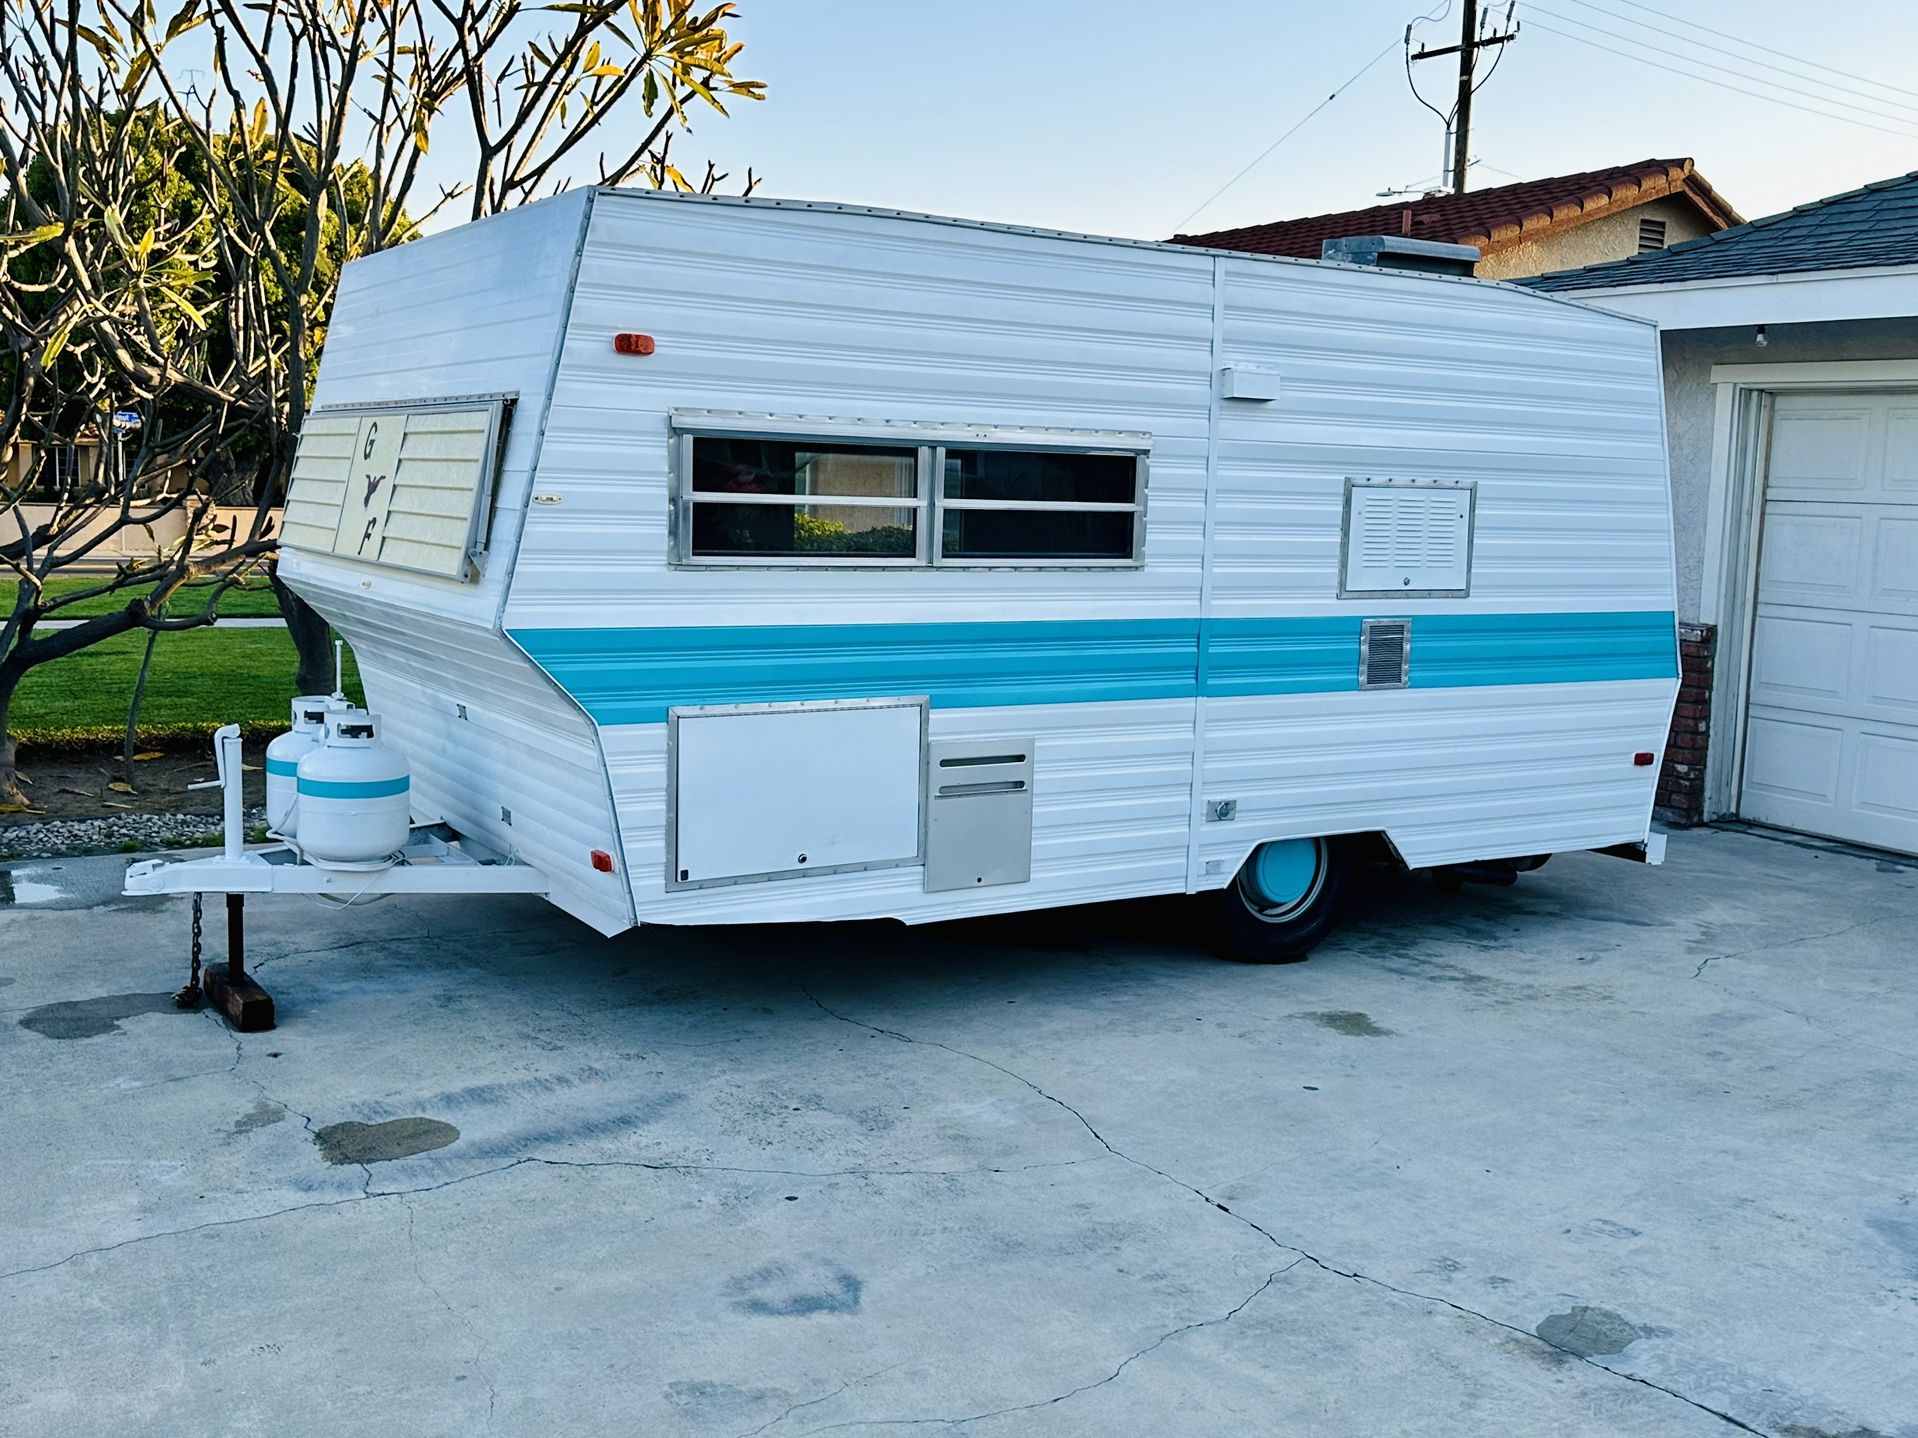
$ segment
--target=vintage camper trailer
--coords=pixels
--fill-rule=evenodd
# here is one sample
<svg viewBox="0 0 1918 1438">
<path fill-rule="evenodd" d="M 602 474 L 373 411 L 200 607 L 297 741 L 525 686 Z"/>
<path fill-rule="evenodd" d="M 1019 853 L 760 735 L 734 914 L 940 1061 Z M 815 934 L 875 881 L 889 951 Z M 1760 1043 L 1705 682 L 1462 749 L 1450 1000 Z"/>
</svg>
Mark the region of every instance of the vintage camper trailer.
<svg viewBox="0 0 1918 1438">
<path fill-rule="evenodd" d="M 1677 686 L 1672 547 L 1657 347 L 1649 325 L 1506 285 L 814 204 L 585 189 L 355 262 L 346 269 L 286 510 L 282 575 L 351 641 L 383 739 L 406 761 L 420 840 L 381 873 L 321 874 L 295 850 L 133 870 L 138 891 L 534 889 L 607 935 L 633 926 L 891 917 L 908 921 L 1208 890 L 1229 941 L 1248 957 L 1290 957 L 1324 932 L 1355 840 L 1417 868 L 1524 866 L 1556 851 L 1647 846 L 1654 782 Z"/>
</svg>

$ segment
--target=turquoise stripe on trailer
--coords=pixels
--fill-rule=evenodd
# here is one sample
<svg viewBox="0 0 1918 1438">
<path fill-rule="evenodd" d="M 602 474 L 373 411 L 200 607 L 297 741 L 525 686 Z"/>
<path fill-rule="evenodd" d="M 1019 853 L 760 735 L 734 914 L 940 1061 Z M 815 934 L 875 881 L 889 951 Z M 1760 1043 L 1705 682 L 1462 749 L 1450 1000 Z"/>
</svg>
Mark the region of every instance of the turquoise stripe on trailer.
<svg viewBox="0 0 1918 1438">
<path fill-rule="evenodd" d="M 1678 672 L 1675 615 L 1665 612 L 1475 615 L 1425 615 L 1412 618 L 1409 683 L 1414 689 L 1675 678 Z"/>
<path fill-rule="evenodd" d="M 990 708 L 1028 705 L 1337 692 L 1357 689 L 1361 615 L 1321 617 L 1121 620 L 529 630 L 512 632 L 514 640 L 601 724 L 661 723 L 673 707 L 926 694 L 938 708 Z M 1673 678 L 1678 674 L 1673 612 L 1642 613 L 1425 615 L 1412 618 L 1410 685 L 1421 688 Z"/>
<path fill-rule="evenodd" d="M 547 630 L 515 632 L 514 639 L 602 724 L 663 723 L 669 707 L 927 693 L 937 707 L 966 708 L 1190 697 L 1193 692 L 1199 626 L 1197 620 L 1138 620 Z"/>
<path fill-rule="evenodd" d="M 410 778 L 403 776 L 393 779 L 358 781 L 298 779 L 297 790 L 300 796 L 331 799 L 368 799 L 394 796 L 409 791 Z"/>
</svg>

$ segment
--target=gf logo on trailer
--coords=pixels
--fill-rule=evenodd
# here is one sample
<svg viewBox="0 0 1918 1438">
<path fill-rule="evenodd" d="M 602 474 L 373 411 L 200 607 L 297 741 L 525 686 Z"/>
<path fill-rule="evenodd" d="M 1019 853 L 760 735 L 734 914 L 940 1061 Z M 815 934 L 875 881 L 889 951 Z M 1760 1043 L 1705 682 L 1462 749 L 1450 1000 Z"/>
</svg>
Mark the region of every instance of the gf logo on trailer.
<svg viewBox="0 0 1918 1438">
<path fill-rule="evenodd" d="M 335 551 L 362 558 L 378 559 L 384 547 L 393 493 L 393 480 L 405 427 L 403 415 L 387 415 L 362 419 L 357 438 L 353 476 L 349 484 L 336 537 Z"/>
</svg>

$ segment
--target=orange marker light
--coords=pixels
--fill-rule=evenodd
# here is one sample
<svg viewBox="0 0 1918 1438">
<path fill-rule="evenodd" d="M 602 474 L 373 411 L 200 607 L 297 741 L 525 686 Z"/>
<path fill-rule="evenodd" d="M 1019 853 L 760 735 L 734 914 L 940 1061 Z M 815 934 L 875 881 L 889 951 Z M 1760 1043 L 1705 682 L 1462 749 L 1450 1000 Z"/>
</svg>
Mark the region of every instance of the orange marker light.
<svg viewBox="0 0 1918 1438">
<path fill-rule="evenodd" d="M 616 334 L 614 338 L 614 348 L 618 354 L 646 356 L 655 353 L 656 346 L 654 338 L 649 334 L 625 332 Z"/>
<path fill-rule="evenodd" d="M 614 869 L 612 856 L 606 851 L 596 849 L 591 852 L 591 863 L 594 870 L 604 873 L 612 873 Z"/>
<path fill-rule="evenodd" d="M 1654 763 L 1655 755 L 1648 751 L 1641 751 L 1634 754 L 1633 759 L 1634 765 L 1640 767 L 1649 767 Z"/>
</svg>

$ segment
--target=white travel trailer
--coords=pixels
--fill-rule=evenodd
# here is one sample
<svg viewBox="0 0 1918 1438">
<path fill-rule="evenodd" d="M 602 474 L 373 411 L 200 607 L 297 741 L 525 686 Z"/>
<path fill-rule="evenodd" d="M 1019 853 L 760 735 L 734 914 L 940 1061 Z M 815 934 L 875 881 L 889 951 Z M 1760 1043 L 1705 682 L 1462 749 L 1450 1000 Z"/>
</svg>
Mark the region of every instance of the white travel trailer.
<svg viewBox="0 0 1918 1438">
<path fill-rule="evenodd" d="M 1614 848 L 1657 859 L 1649 812 L 1677 684 L 1672 545 L 1657 344 L 1650 325 L 1504 284 L 814 204 L 584 189 L 355 262 L 346 269 L 286 510 L 281 574 L 350 640 L 385 739 L 411 766 L 412 816 L 436 863 L 398 859 L 388 874 L 313 875 L 295 852 L 134 869 L 140 892 L 534 890 L 608 935 L 632 926 L 893 917 L 910 922 L 1171 893 L 1213 891 L 1228 941 L 1247 957 L 1292 957 L 1323 933 L 1357 838 L 1416 867 L 1510 874 L 1556 851 Z"/>
</svg>

